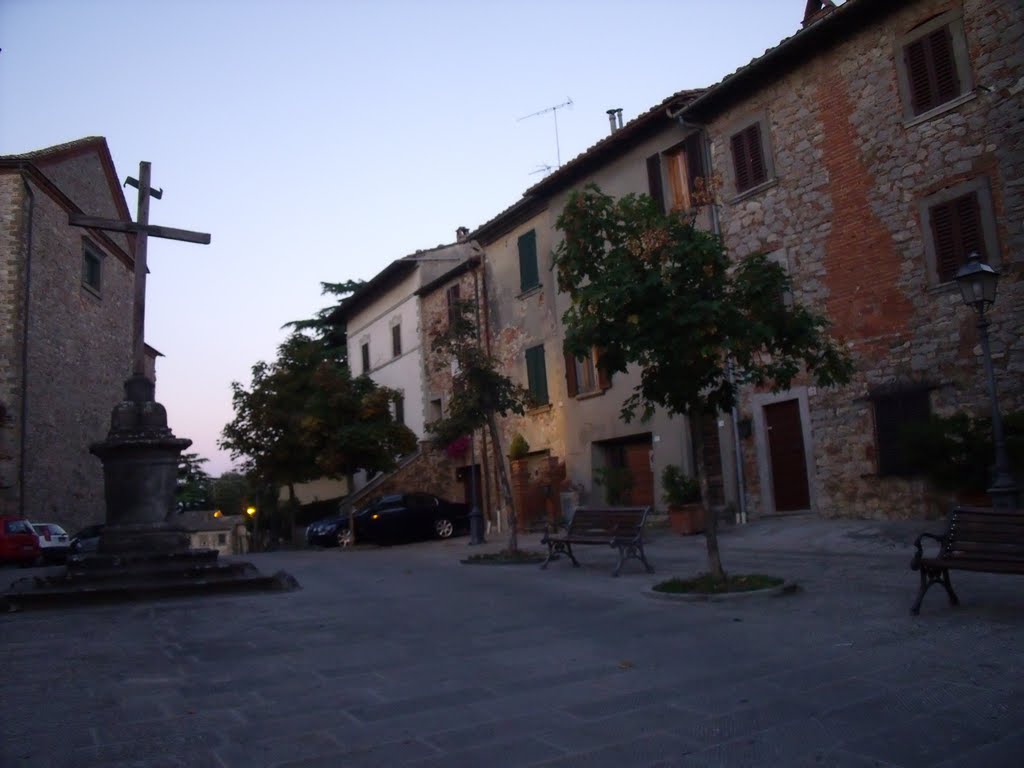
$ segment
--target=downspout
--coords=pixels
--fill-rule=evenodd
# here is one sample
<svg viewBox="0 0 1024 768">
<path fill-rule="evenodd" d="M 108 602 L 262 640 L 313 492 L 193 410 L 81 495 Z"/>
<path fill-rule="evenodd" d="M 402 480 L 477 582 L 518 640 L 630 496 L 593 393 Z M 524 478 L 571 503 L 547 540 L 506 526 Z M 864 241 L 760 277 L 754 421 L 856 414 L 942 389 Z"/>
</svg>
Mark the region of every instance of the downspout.
<svg viewBox="0 0 1024 768">
<path fill-rule="evenodd" d="M 19 489 L 19 516 L 26 517 L 26 478 L 28 395 L 28 351 L 31 290 L 31 272 L 32 264 L 35 197 L 28 179 L 22 174 L 22 181 L 29 200 L 27 223 L 25 279 L 25 294 L 21 357 L 21 370 L 20 435 L 18 481 Z"/>
<path fill-rule="evenodd" d="M 734 446 L 738 509 L 735 522 L 739 524 L 747 524 L 745 477 L 743 469 L 743 459 L 738 425 L 739 415 L 735 403 L 730 410 Z M 668 109 L 667 114 L 670 118 L 675 119 L 684 130 L 692 130 L 700 133 L 704 167 L 710 176 L 712 165 L 712 157 L 709 137 L 706 125 L 687 122 L 683 116 L 686 106 L 675 111 Z M 711 231 L 721 239 L 721 223 L 717 204 L 713 202 L 709 205 L 711 221 Z M 734 387 L 734 377 L 732 361 L 727 359 L 726 366 L 727 381 Z"/>
</svg>

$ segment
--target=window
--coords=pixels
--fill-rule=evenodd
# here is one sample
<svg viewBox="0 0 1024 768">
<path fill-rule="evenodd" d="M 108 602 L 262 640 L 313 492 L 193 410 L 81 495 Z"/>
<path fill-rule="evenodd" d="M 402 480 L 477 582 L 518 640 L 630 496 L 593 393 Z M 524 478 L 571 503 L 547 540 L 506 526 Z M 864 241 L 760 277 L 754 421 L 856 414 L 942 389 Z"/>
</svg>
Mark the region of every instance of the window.
<svg viewBox="0 0 1024 768">
<path fill-rule="evenodd" d="M 99 294 L 102 286 L 102 265 L 103 257 L 101 253 L 90 245 L 87 241 L 83 241 L 83 248 L 82 271 L 82 282 L 84 286 L 93 292 Z"/>
<path fill-rule="evenodd" d="M 960 11 L 955 11 L 942 14 L 918 26 L 900 41 L 901 50 L 897 58 L 897 66 L 904 105 L 905 116 L 911 118 L 929 112 L 953 101 L 971 90 L 968 53 Z"/>
<path fill-rule="evenodd" d="M 430 399 L 429 406 L 429 420 L 431 422 L 440 420 L 443 416 L 442 400 L 439 398 Z"/>
<path fill-rule="evenodd" d="M 362 373 L 367 374 L 370 369 L 370 353 L 369 342 L 363 342 L 361 346 Z"/>
<path fill-rule="evenodd" d="M 731 135 L 730 142 L 737 195 L 768 181 L 771 177 L 772 170 L 770 166 L 765 140 L 765 131 L 761 120 L 757 120 Z"/>
<path fill-rule="evenodd" d="M 544 405 L 549 402 L 548 393 L 546 369 L 543 344 L 526 349 L 526 357 L 528 389 L 532 396 L 535 405 Z"/>
<path fill-rule="evenodd" d="M 668 191 L 670 195 L 668 210 L 685 211 L 693 207 L 697 188 L 697 180 L 705 175 L 703 160 L 703 149 L 699 133 L 692 133 L 684 142 L 661 154 L 647 158 L 648 185 L 650 194 L 662 210 L 666 210 L 664 182 L 668 181 Z"/>
<path fill-rule="evenodd" d="M 446 291 L 446 297 L 449 326 L 453 323 L 458 309 L 458 303 L 460 299 L 460 288 L 458 283 L 449 287 Z"/>
<path fill-rule="evenodd" d="M 226 534 L 222 533 L 217 535 L 217 545 L 224 545 L 227 543 L 227 539 Z"/>
<path fill-rule="evenodd" d="M 874 406 L 878 472 L 879 476 L 906 476 L 914 474 L 915 468 L 910 465 L 905 449 L 906 431 L 909 427 L 926 422 L 930 416 L 930 403 L 929 390 L 924 388 L 875 395 L 872 399 Z"/>
<path fill-rule="evenodd" d="M 405 424 L 404 415 L 404 395 L 399 394 L 395 401 L 395 409 L 394 418 L 396 423 L 401 424 Z"/>
<path fill-rule="evenodd" d="M 570 353 L 565 353 L 565 365 L 568 396 L 573 397 L 591 394 L 599 391 L 603 392 L 611 387 L 611 381 L 605 370 L 599 366 L 600 358 L 599 350 L 595 347 L 589 356 L 582 358 L 575 358 Z"/>
<path fill-rule="evenodd" d="M 982 177 L 955 185 L 926 198 L 920 202 L 926 259 L 929 271 L 929 281 L 933 284 L 947 283 L 953 280 L 958 270 L 967 260 L 971 253 L 977 253 L 982 260 L 994 265 L 998 263 L 999 257 L 991 197 L 986 179 Z"/>
<path fill-rule="evenodd" d="M 401 327 L 400 323 L 397 323 L 391 327 L 392 343 L 392 348 L 393 356 L 396 357 L 400 356 L 402 351 L 401 336 Z"/>
<path fill-rule="evenodd" d="M 540 285 L 537 258 L 536 231 L 531 230 L 518 238 L 518 248 L 520 272 L 520 290 L 524 293 Z"/>
</svg>

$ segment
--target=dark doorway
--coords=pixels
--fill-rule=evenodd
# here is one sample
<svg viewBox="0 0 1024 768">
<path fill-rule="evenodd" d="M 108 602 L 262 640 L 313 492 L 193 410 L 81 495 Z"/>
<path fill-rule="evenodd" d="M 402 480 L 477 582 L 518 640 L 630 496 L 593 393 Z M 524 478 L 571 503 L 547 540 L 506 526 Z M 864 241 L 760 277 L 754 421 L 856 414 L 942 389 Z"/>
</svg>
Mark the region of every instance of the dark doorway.
<svg viewBox="0 0 1024 768">
<path fill-rule="evenodd" d="M 807 510 L 810 505 L 805 449 L 798 400 L 794 399 L 765 406 L 764 410 L 767 432 L 776 512 Z"/>
</svg>

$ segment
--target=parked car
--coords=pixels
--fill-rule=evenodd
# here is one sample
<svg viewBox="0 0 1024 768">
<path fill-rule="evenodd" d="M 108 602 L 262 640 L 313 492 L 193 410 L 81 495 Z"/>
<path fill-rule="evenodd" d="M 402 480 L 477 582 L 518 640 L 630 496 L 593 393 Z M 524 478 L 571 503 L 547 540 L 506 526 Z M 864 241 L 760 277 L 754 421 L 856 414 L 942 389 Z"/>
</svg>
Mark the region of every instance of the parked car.
<svg viewBox="0 0 1024 768">
<path fill-rule="evenodd" d="M 92 553 L 97 551 L 100 536 L 105 524 L 94 524 L 81 529 L 71 540 L 69 544 L 69 553 L 73 555 Z"/>
<path fill-rule="evenodd" d="M 53 523 L 43 523 L 33 522 L 31 525 L 38 539 L 41 557 L 44 562 L 63 562 L 66 558 L 69 551 L 69 537 L 66 531 L 60 526 Z"/>
<path fill-rule="evenodd" d="M 0 515 L 0 563 L 15 563 L 24 567 L 32 565 L 39 561 L 40 555 L 39 540 L 31 525 L 27 519 L 11 515 Z"/>
<path fill-rule="evenodd" d="M 356 541 L 379 543 L 430 538 L 446 538 L 468 529 L 469 513 L 468 505 L 443 499 L 432 494 L 420 493 L 386 495 L 357 511 L 354 516 Z M 343 514 L 326 518 L 310 525 L 307 531 L 307 541 L 311 544 L 326 546 L 346 545 L 351 539 L 349 535 L 349 517 Z"/>
</svg>

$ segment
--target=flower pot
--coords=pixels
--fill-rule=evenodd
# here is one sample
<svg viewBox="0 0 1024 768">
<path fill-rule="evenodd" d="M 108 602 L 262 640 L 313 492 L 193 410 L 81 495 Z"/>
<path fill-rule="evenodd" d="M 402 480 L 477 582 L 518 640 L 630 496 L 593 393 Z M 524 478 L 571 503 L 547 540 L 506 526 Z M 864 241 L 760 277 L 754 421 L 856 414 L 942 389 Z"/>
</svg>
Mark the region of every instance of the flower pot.
<svg viewBox="0 0 1024 768">
<path fill-rule="evenodd" d="M 704 531 L 706 523 L 705 509 L 700 502 L 682 505 L 673 505 L 668 508 L 668 515 L 670 526 L 673 531 L 682 535 L 693 535 Z"/>
</svg>

